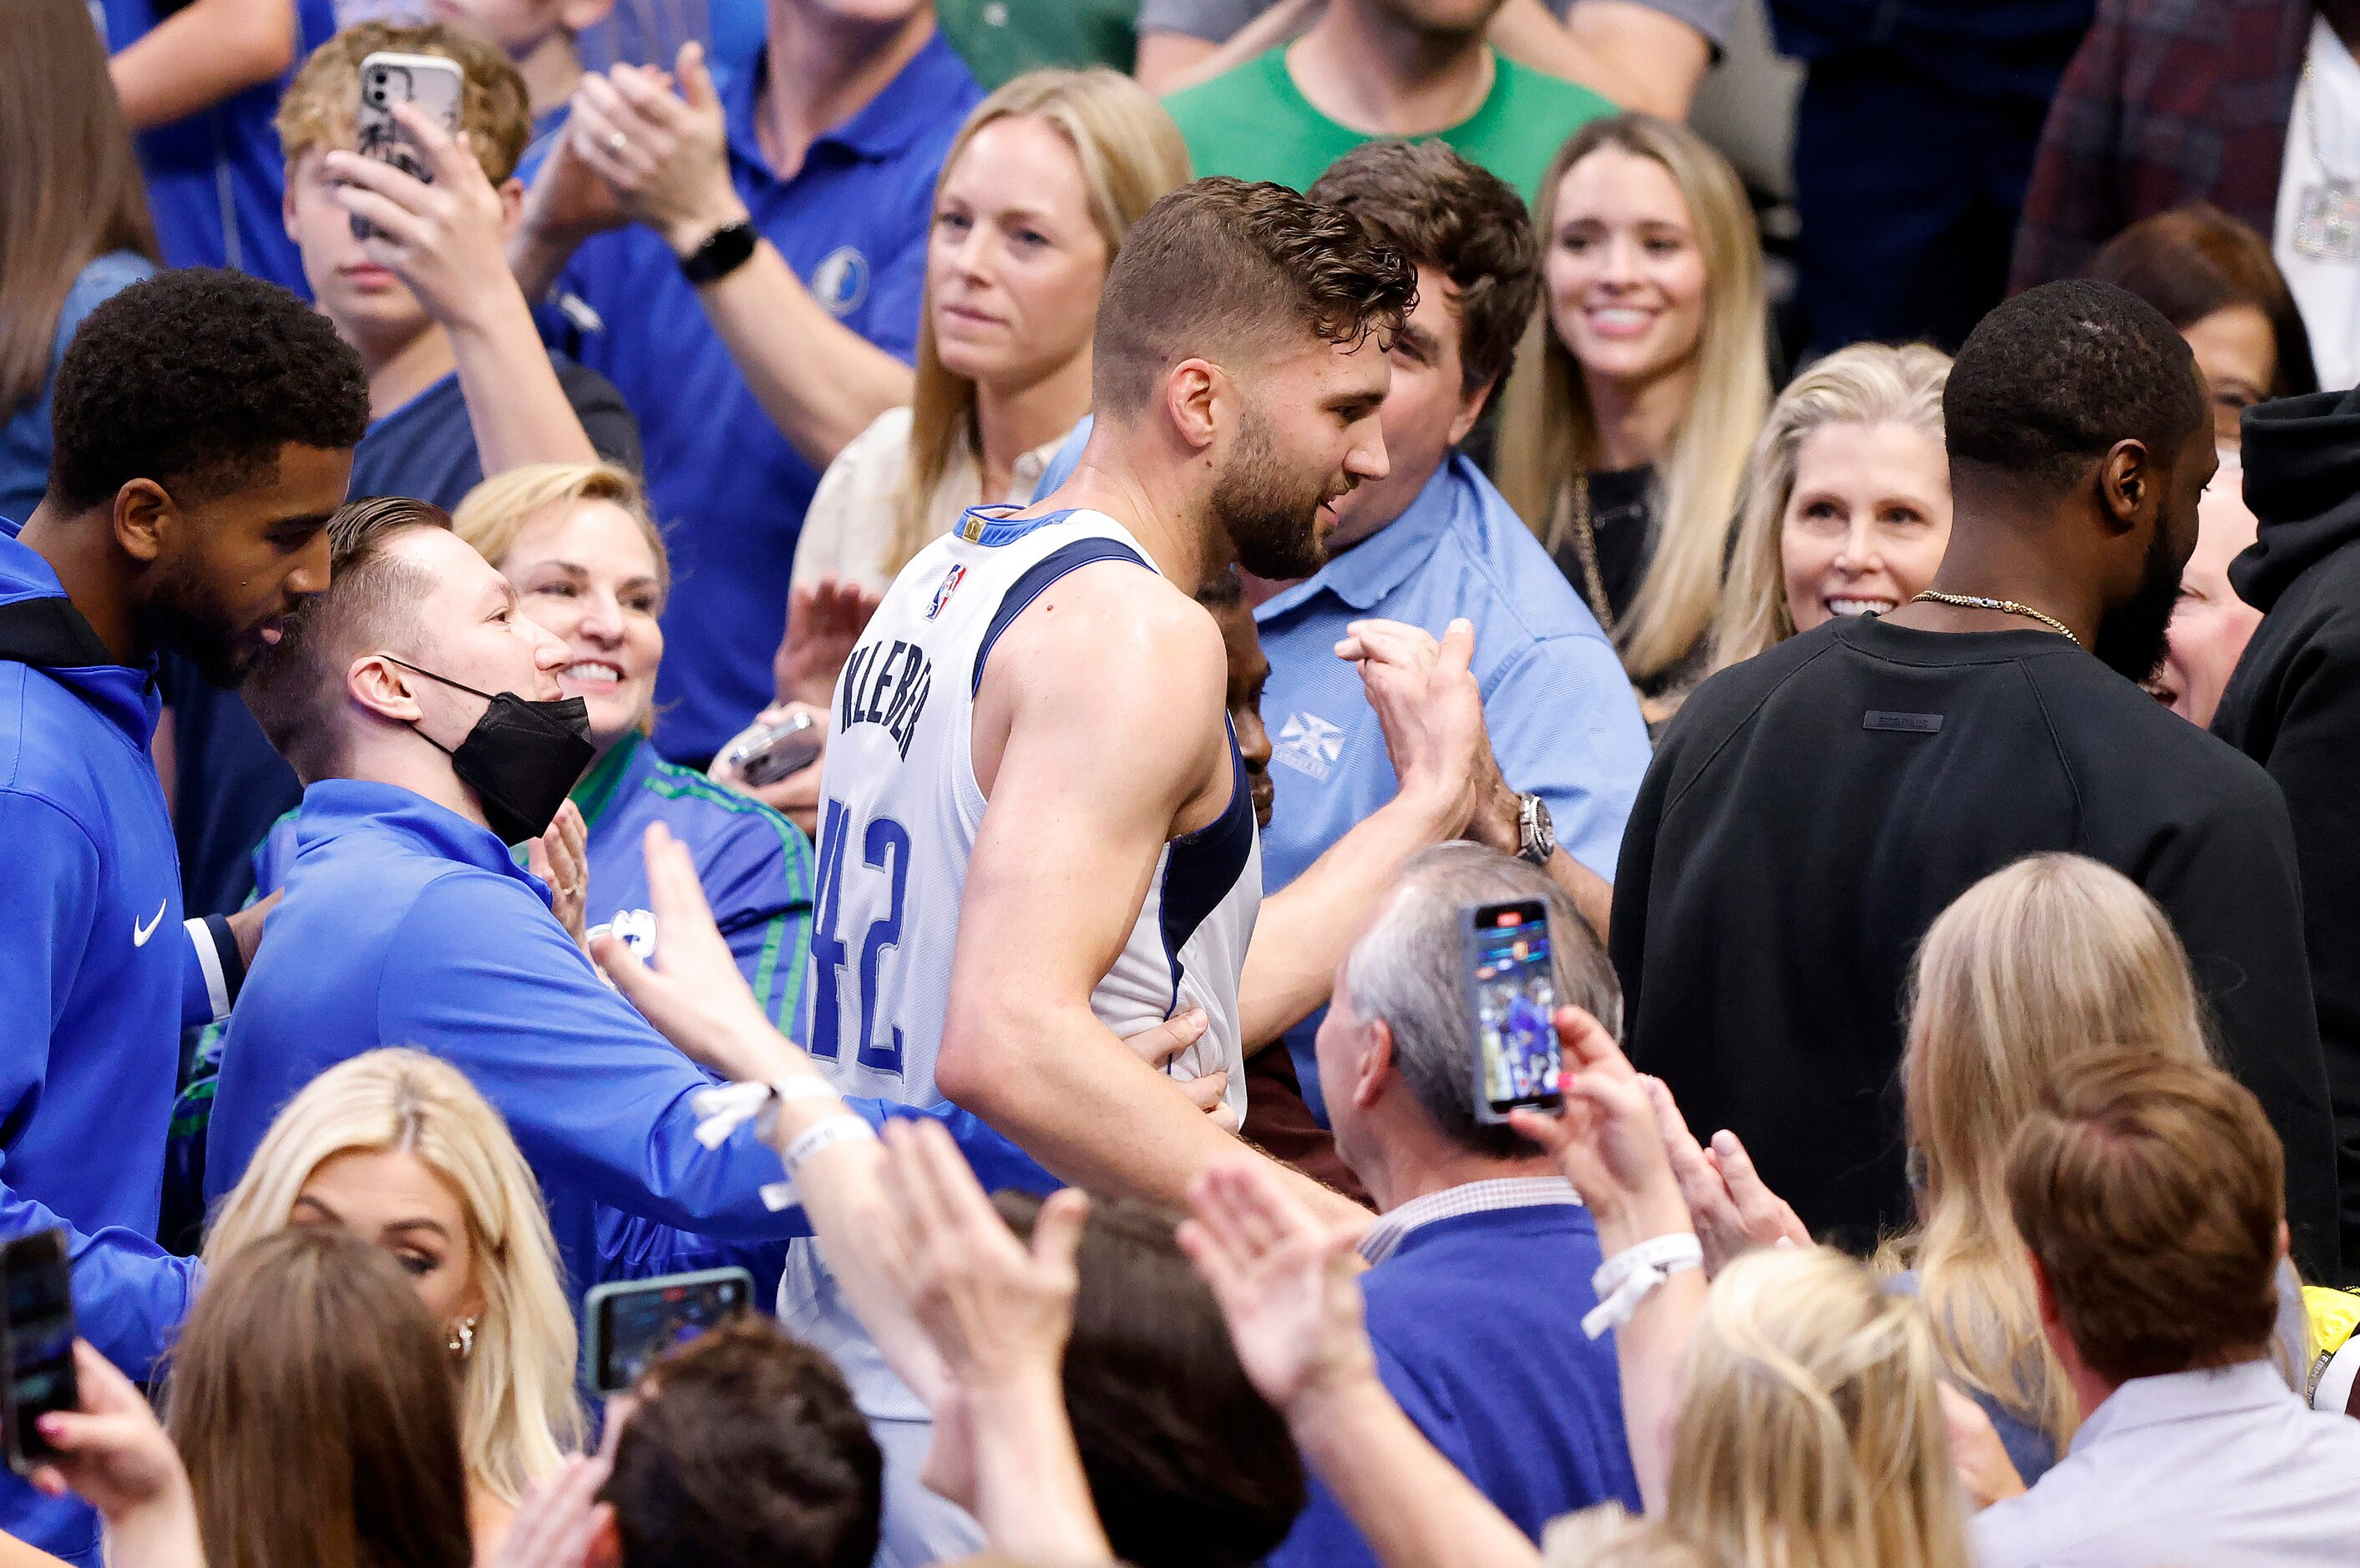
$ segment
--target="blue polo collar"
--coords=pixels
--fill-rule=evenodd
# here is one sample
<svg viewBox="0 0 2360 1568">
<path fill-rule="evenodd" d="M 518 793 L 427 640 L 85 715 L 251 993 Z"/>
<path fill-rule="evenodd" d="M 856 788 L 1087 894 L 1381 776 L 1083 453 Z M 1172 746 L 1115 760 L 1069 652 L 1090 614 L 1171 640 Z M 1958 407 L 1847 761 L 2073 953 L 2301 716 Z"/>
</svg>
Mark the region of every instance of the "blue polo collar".
<svg viewBox="0 0 2360 1568">
<path fill-rule="evenodd" d="M 299 859 L 322 845 L 344 839 L 365 837 L 378 840 L 393 852 L 448 860 L 511 877 L 531 889 L 545 906 L 552 900 L 548 888 L 516 862 L 508 847 L 489 831 L 405 788 L 355 779 L 322 779 L 306 788 L 296 823 L 296 855 Z"/>
<path fill-rule="evenodd" d="M 1305 604 L 1322 592 L 1329 593 L 1351 609 L 1365 613 L 1378 606 L 1426 563 L 1452 526 L 1460 507 L 1474 491 L 1467 477 L 1474 472 L 1467 457 L 1454 453 L 1437 470 L 1413 501 L 1393 521 L 1328 561 L 1315 574 L 1267 600 L 1256 612 L 1257 621 L 1266 621 Z"/>
<path fill-rule="evenodd" d="M 814 139 L 812 150 L 832 144 L 862 159 L 882 160 L 906 150 L 922 136 L 932 133 L 939 124 L 938 105 L 957 99 L 970 79 L 964 64 L 937 28 L 924 45 L 866 105 Z M 725 110 L 727 145 L 733 157 L 774 180 L 763 156 L 756 126 L 757 107 L 768 71 L 768 49 L 758 49 L 749 66 L 716 84 Z"/>
</svg>

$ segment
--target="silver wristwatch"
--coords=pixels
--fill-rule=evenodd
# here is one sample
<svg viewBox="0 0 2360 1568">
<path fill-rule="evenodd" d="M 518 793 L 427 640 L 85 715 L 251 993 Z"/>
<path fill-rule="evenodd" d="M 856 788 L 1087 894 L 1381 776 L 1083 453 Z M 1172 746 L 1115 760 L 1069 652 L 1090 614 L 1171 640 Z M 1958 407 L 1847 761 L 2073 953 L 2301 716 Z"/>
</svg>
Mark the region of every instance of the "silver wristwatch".
<svg viewBox="0 0 2360 1568">
<path fill-rule="evenodd" d="M 1536 794 L 1526 793 L 1520 796 L 1518 856 L 1537 866 L 1545 866 L 1558 847 L 1549 810 L 1544 800 Z"/>
</svg>

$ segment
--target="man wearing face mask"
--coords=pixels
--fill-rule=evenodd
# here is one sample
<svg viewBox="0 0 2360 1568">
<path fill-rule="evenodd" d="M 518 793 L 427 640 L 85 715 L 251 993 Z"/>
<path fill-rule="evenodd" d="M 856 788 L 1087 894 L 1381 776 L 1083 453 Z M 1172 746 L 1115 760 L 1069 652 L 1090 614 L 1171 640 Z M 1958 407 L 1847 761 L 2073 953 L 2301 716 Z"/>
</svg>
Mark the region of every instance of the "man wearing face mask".
<svg viewBox="0 0 2360 1568">
<path fill-rule="evenodd" d="M 575 1290 L 620 1271 L 599 1249 L 599 1208 L 727 1241 L 808 1234 L 798 1210 L 772 1211 L 760 1190 L 781 1175 L 777 1156 L 747 1139 L 709 1151 L 696 1141 L 692 1096 L 716 1082 L 690 1063 L 606 985 L 552 910 L 552 891 L 516 864 L 509 846 L 544 834 L 592 757 L 583 701 L 557 698 L 564 646 L 521 615 L 509 583 L 451 531 L 447 515 L 423 502 L 385 497 L 347 506 L 329 524 L 333 584 L 256 668 L 246 691 L 256 717 L 306 784 L 285 900 L 230 1021 L 207 1148 L 207 1201 L 234 1186 L 280 1105 L 326 1066 L 381 1045 L 414 1044 L 457 1064 L 503 1114 L 541 1182 Z M 763 1020 L 725 1068 L 734 1076 L 771 1083 L 798 1070 L 802 1055 Z M 977 1159 L 990 1184 L 1040 1188 L 1047 1179 L 995 1138 Z"/>
<path fill-rule="evenodd" d="M 2136 880 L 2173 920 L 2216 1027 L 2223 1062 L 2256 1094 L 2282 1140 L 2294 1253 L 2309 1276 L 2337 1278 L 2339 1244 L 2336 1142 L 2303 945 L 2293 841 L 2284 798 L 2261 768 L 2158 705 L 2138 685 L 2158 663 L 2183 565 L 2196 542 L 2198 498 L 2217 465 L 2205 401 L 2187 344 L 2155 309 L 2111 285 L 2073 280 L 2034 289 L 1995 309 L 1965 341 L 1943 395 L 1955 506 L 1951 539 L 1931 590 L 1885 616 L 1834 620 L 1708 680 L 1671 723 L 1635 802 L 1618 867 L 1612 938 L 1633 1062 L 1665 1080 L 1694 1126 L 1738 1132 L 1765 1180 L 1814 1230 L 1858 1247 L 1909 1216 L 1896 1078 L 1907 966 L 1934 916 L 1977 878 L 2031 852 L 2072 850 Z"/>
</svg>

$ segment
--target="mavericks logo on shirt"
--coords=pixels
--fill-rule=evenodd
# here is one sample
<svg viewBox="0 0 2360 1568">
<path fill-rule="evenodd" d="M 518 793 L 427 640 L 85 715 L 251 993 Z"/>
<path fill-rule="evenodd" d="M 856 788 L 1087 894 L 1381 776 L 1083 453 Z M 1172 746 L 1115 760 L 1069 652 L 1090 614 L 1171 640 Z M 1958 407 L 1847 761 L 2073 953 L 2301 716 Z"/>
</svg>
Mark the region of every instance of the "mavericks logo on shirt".
<svg viewBox="0 0 2360 1568">
<path fill-rule="evenodd" d="M 1320 781 L 1328 779 L 1343 748 L 1343 728 L 1310 713 L 1291 713 L 1279 729 L 1273 746 L 1273 759 Z"/>
<path fill-rule="evenodd" d="M 813 294 L 833 316 L 842 319 L 864 301 L 869 284 L 869 263 L 860 251 L 851 245 L 840 246 L 824 258 L 813 273 L 808 285 Z"/>
</svg>

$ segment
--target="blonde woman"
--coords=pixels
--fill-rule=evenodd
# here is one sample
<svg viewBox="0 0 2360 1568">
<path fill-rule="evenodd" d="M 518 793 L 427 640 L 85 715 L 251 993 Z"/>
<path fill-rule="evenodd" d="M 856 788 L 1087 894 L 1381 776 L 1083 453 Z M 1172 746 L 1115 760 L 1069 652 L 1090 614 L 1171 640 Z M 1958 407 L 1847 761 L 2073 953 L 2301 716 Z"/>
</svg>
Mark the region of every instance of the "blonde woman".
<svg viewBox="0 0 2360 1568">
<path fill-rule="evenodd" d="M 292 1226 L 329 1225 L 353 1232 L 394 1256 L 440 1328 L 460 1377 L 460 1420 L 471 1525 L 481 1558 L 489 1559 L 527 1487 L 554 1472 L 583 1435 L 582 1415 L 574 1392 L 576 1334 L 540 1190 L 501 1117 L 453 1067 L 415 1050 L 383 1049 L 346 1060 L 312 1081 L 279 1114 L 236 1187 L 224 1199 L 206 1239 L 203 1259 L 215 1271 L 250 1244 Z"/>
<path fill-rule="evenodd" d="M 1497 463 L 1501 491 L 1544 540 L 1615 641 L 1635 686 L 1653 697 L 1694 674 L 1716 606 L 1744 466 L 1770 401 L 1762 258 L 1751 210 L 1734 171 L 1691 130 L 1648 115 L 1625 114 L 1586 125 L 1560 150 L 1542 182 L 1536 222 L 1545 245 L 1546 309 L 1535 319 L 1503 396 Z"/>
<path fill-rule="evenodd" d="M 908 561 L 973 505 L 1026 500 L 1056 446 L 1090 407 L 1091 341 L 1098 301 L 1109 265 L 1131 226 L 1157 199 L 1188 180 L 1187 151 L 1168 114 L 1129 77 L 1097 69 L 1037 71 L 1008 82 L 975 109 L 952 144 L 936 187 L 912 406 L 889 410 L 844 449 L 821 479 L 799 538 L 792 580 L 798 591 L 829 577 L 880 593 Z"/>
<path fill-rule="evenodd" d="M 1816 363 L 1779 394 L 1755 445 L 1748 470 L 1738 534 L 1714 628 L 1710 668 L 1723 669 L 1835 618 L 1887 613 L 1929 586 L 1947 543 L 1952 509 L 1940 402 L 1950 360 L 1932 347 L 1861 344 L 1842 349 Z"/>
<path fill-rule="evenodd" d="M 2070 1443 L 2077 1420 L 2075 1397 L 2044 1337 L 2024 1246 L 2012 1222 L 2005 1185 L 2005 1152 L 2043 1088 L 2070 1060 L 2095 1050 L 2129 1046 L 2187 1063 L 2209 1062 L 2198 998 L 2181 943 L 2158 905 L 2123 874 L 2081 856 L 2049 853 L 2022 859 L 1972 885 L 1933 922 L 1918 953 L 1909 1029 L 1901 1068 L 1918 1226 L 1885 1249 L 1885 1265 L 1915 1264 L 1896 1284 L 1918 1294 L 1950 1377 L 1982 1403 L 2027 1484 L 2038 1479 Z"/>
</svg>

